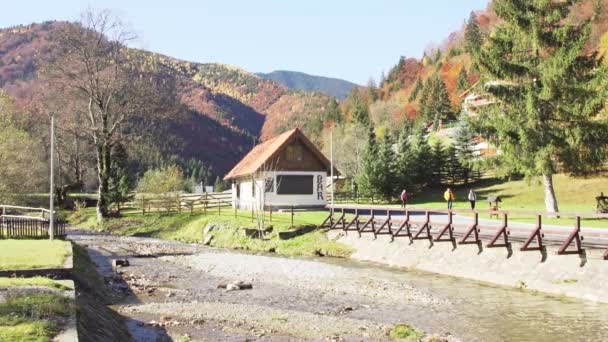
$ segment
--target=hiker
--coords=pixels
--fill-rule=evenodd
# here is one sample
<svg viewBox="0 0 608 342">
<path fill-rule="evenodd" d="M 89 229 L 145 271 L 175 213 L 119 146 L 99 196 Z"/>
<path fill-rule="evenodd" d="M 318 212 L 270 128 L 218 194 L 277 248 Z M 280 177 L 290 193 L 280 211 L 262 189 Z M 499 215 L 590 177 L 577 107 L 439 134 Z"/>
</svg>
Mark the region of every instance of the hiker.
<svg viewBox="0 0 608 342">
<path fill-rule="evenodd" d="M 471 209 L 474 210 L 475 210 L 476 198 L 476 194 L 473 189 L 470 189 L 468 196 L 468 200 L 470 201 Z"/>
<path fill-rule="evenodd" d="M 444 197 L 447 202 L 448 206 L 448 210 L 451 210 L 452 208 L 453 202 L 455 198 L 453 191 L 449 188 L 448 187 L 444 194 Z"/>
<path fill-rule="evenodd" d="M 407 193 L 405 189 L 404 188 L 401 194 L 402 208 L 406 208 L 407 200 Z"/>
</svg>

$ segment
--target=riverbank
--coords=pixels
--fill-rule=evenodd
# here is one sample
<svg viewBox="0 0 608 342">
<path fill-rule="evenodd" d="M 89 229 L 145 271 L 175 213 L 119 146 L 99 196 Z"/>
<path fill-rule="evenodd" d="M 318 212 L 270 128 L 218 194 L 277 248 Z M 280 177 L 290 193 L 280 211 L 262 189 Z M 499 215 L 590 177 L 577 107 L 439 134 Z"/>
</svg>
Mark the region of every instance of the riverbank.
<svg viewBox="0 0 608 342">
<path fill-rule="evenodd" d="M 111 307 L 126 318 L 129 330 L 136 340 L 204 340 L 315 341 L 324 340 L 333 341 L 390 340 L 390 330 L 398 323 L 410 324 L 420 331 L 439 333 L 426 335 L 426 341 L 460 340 L 488 342 L 510 340 L 552 341 L 557 340 L 600 340 L 607 335 L 608 306 L 481 283 L 468 280 L 409 270 L 334 258 L 292 258 L 253 254 L 153 238 L 117 236 L 87 231 L 72 231 L 68 237 L 85 248 L 114 298 Z M 219 289 L 217 285 L 241 281 L 253 285 L 251 290 L 231 291 Z M 111 259 L 127 258 L 131 265 L 112 271 Z"/>
<path fill-rule="evenodd" d="M 450 303 L 446 298 L 436 298 L 429 292 L 395 280 L 380 278 L 366 270 L 322 263 L 315 259 L 288 258 L 241 253 L 180 242 L 140 237 L 127 237 L 87 231 L 71 231 L 69 236 L 78 246 L 83 246 L 116 299 L 112 301 L 112 307 L 127 319 L 127 326 L 136 340 L 173 339 L 210 340 L 316 341 L 320 339 L 331 341 L 389 340 L 391 331 L 397 323 L 413 324 L 401 316 L 400 312 L 422 309 L 444 310 Z M 231 291 L 218 288 L 219 284 L 232 283 L 242 281 L 253 285 L 251 290 Z M 437 329 L 442 335 L 425 334 L 425 341 L 460 341 L 443 329 Z M 115 258 L 128 259 L 130 265 L 114 272 L 110 263 Z"/>
<path fill-rule="evenodd" d="M 363 234 L 360 238 L 356 232 L 347 234 L 340 231 L 331 231 L 329 237 L 354 249 L 351 258 L 364 261 L 371 261 L 388 265 L 470 279 L 522 289 L 539 291 L 559 296 L 572 297 L 597 302 L 608 303 L 608 261 L 603 260 L 603 250 L 586 248 L 582 254 L 557 255 L 558 246 L 547 246 L 545 251 L 520 251 L 521 243 L 511 241 L 511 247 L 486 248 L 485 243 L 479 244 L 459 245 L 448 242 L 436 242 L 432 243 L 427 240 L 417 240 L 412 243 L 408 238 L 396 238 L 392 243 L 390 237 L 380 235 L 376 238 L 371 234 Z"/>
<path fill-rule="evenodd" d="M 286 256 L 310 256 L 321 255 L 339 257 L 348 257 L 351 252 L 350 248 L 327 238 L 326 234 L 322 231 L 318 230 L 289 239 L 283 240 L 279 238 L 279 234 L 303 226 L 317 226 L 327 217 L 328 213 L 323 211 L 313 211 L 295 212 L 292 220 L 291 213 L 266 213 L 264 226 L 268 229 L 262 236 L 251 230 L 256 228 L 258 223 L 252 216 L 251 211 L 240 211 L 236 213 L 231 209 L 225 209 L 220 212 L 216 211 L 188 213 L 173 213 L 169 214 L 153 213 L 143 215 L 139 212 L 125 212 L 122 217 L 109 219 L 101 228 L 96 224 L 94 207 L 70 213 L 67 217 L 71 225 L 94 230 L 100 230 L 123 236 L 153 237 L 189 243 L 204 244 L 208 238 L 207 243 L 212 246 L 258 252 L 270 252 Z"/>
</svg>

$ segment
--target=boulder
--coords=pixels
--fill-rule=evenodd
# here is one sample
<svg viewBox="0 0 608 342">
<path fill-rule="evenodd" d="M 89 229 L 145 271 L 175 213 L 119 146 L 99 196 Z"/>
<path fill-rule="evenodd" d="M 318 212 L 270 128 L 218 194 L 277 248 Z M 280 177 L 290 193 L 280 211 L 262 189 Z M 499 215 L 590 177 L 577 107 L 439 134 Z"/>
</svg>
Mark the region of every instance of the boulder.
<svg viewBox="0 0 608 342">
<path fill-rule="evenodd" d="M 251 238 L 260 238 L 260 231 L 256 228 L 241 228 L 242 232 L 243 232 L 244 236 Z M 262 234 L 261 235 L 264 236 L 264 235 L 272 232 L 274 227 L 270 226 L 262 230 Z"/>
<path fill-rule="evenodd" d="M 317 226 L 313 225 L 307 225 L 305 226 L 297 227 L 297 228 L 287 231 L 281 232 L 280 231 L 278 235 L 279 239 L 284 240 L 291 239 L 295 237 L 309 233 L 317 229 Z"/>
<path fill-rule="evenodd" d="M 214 236 L 212 235 L 210 235 L 206 237 L 203 242 L 203 245 L 208 246 L 210 245 L 212 240 L 213 240 Z"/>
<path fill-rule="evenodd" d="M 130 265 L 128 260 L 126 259 L 113 259 L 112 262 L 112 267 L 114 268 L 121 267 L 125 267 Z"/>
<path fill-rule="evenodd" d="M 204 227 L 203 232 L 203 234 L 206 236 L 208 234 L 217 227 L 213 224 L 208 224 Z"/>
</svg>

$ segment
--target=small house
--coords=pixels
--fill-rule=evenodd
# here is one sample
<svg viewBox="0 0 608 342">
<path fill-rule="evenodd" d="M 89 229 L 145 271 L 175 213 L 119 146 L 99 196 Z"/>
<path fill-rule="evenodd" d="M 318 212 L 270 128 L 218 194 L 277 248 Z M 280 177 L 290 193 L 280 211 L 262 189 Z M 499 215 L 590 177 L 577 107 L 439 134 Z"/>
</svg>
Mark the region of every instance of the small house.
<svg viewBox="0 0 608 342">
<path fill-rule="evenodd" d="M 223 179 L 232 181 L 232 199 L 233 207 L 240 209 L 249 209 L 256 208 L 261 209 L 278 208 L 301 208 L 322 207 L 327 204 L 326 184 L 331 168 L 330 162 L 317 148 L 299 129 L 295 128 L 255 146 Z"/>
</svg>

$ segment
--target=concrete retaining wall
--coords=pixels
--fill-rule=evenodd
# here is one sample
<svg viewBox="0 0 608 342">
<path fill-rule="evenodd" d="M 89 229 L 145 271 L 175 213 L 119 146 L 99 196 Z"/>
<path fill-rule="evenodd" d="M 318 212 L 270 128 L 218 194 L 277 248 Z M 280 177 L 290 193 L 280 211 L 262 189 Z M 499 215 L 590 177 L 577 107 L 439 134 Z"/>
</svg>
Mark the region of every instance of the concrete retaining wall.
<svg viewBox="0 0 608 342">
<path fill-rule="evenodd" d="M 603 250 L 593 249 L 586 249 L 584 255 L 557 255 L 557 247 L 548 246 L 544 256 L 538 251 L 520 252 L 521 243 L 512 243 L 512 254 L 505 247 L 497 248 L 485 248 L 485 240 L 481 249 L 478 244 L 454 246 L 451 242 L 436 242 L 432 244 L 427 240 L 415 240 L 412 245 L 407 237 L 396 238 L 394 242 L 390 242 L 390 236 L 381 235 L 375 241 L 372 234 L 365 234 L 359 239 L 357 232 L 350 232 L 346 235 L 340 231 L 329 231 L 329 237 L 355 249 L 352 258 L 360 260 L 371 261 L 399 267 L 413 268 L 430 272 L 471 279 L 509 286 L 522 287 L 549 293 L 608 303 L 608 262 L 602 259 Z"/>
</svg>

